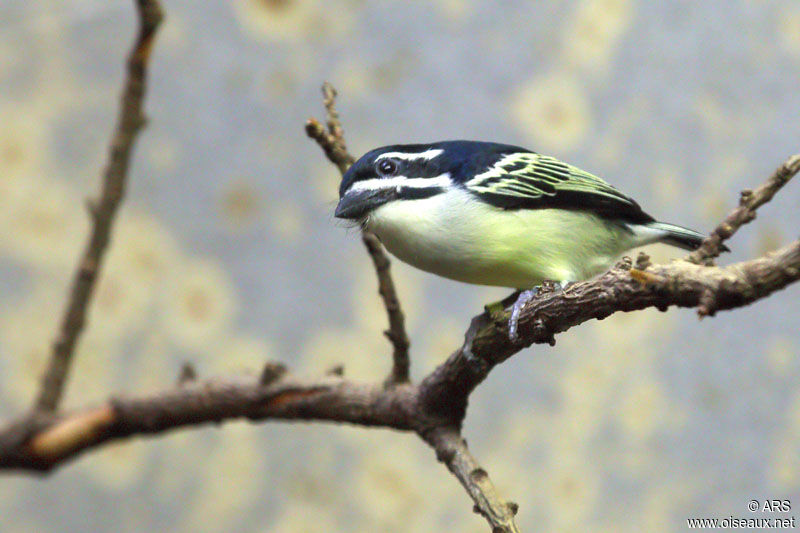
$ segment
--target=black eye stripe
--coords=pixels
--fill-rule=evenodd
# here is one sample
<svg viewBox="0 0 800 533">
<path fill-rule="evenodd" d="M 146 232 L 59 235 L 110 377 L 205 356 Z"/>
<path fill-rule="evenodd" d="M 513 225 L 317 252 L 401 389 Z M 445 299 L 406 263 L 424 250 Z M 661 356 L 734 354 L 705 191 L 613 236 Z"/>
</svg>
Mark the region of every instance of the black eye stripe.
<svg viewBox="0 0 800 533">
<path fill-rule="evenodd" d="M 440 187 L 400 187 L 398 193 L 401 198 L 409 200 L 418 199 L 424 199 L 444 192 L 445 190 Z"/>
</svg>

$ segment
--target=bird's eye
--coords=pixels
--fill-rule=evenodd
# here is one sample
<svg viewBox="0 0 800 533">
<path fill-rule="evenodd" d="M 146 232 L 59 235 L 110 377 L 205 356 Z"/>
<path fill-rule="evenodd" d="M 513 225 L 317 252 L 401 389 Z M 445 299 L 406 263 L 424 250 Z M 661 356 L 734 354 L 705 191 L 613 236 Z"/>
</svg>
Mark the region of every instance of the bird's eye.
<svg viewBox="0 0 800 533">
<path fill-rule="evenodd" d="M 381 159 L 376 165 L 376 169 L 379 174 L 384 177 L 391 176 L 395 175 L 398 170 L 398 164 L 395 160 L 391 159 Z"/>
</svg>

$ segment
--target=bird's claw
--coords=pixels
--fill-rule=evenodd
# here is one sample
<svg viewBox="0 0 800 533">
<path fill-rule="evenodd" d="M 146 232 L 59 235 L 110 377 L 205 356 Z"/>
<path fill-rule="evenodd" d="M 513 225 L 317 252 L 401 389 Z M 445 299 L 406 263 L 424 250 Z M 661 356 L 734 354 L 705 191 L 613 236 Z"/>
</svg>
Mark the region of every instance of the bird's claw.
<svg viewBox="0 0 800 533">
<path fill-rule="evenodd" d="M 512 307 L 512 310 L 508 325 L 509 331 L 509 338 L 511 342 L 515 343 L 519 340 L 518 331 L 518 325 L 519 317 L 523 307 L 541 292 L 566 291 L 574 282 L 567 281 L 557 282 L 545 280 L 541 286 L 537 286 L 532 289 L 519 292 L 515 302 Z"/>
<path fill-rule="evenodd" d="M 512 307 L 512 310 L 508 325 L 509 331 L 509 339 L 515 344 L 518 340 L 518 323 L 520 314 L 523 307 L 540 292 L 540 287 L 534 287 L 533 289 L 521 291 Z"/>
</svg>

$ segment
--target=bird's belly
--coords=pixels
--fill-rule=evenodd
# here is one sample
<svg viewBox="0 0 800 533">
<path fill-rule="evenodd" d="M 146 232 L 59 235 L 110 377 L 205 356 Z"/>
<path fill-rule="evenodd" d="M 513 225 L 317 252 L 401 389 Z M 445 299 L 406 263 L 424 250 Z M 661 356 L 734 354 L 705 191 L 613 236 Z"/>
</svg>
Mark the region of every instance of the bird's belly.
<svg viewBox="0 0 800 533">
<path fill-rule="evenodd" d="M 448 278 L 468 283 L 516 288 L 528 288 L 541 284 L 543 280 L 575 281 L 589 278 L 606 269 L 626 247 L 624 232 L 589 213 L 556 209 L 505 211 L 449 192 L 426 199 L 394 202 L 384 205 L 371 214 L 367 224 L 368 229 L 376 233 L 389 251 L 401 260 L 423 270 Z"/>
</svg>

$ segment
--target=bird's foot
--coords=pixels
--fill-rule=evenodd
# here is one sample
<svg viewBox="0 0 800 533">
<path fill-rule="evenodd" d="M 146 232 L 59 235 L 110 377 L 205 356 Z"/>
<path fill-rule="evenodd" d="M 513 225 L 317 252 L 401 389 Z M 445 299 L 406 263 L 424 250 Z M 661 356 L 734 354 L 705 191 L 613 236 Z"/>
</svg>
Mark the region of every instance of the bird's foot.
<svg viewBox="0 0 800 533">
<path fill-rule="evenodd" d="M 518 340 L 518 322 L 521 311 L 524 306 L 540 292 L 541 287 L 535 287 L 532 289 L 522 291 L 518 293 L 518 296 L 512 307 L 512 310 L 508 325 L 509 331 L 509 339 L 515 344 Z"/>
<path fill-rule="evenodd" d="M 485 312 L 495 321 L 498 322 L 502 320 L 506 308 L 518 299 L 522 291 L 521 290 L 517 290 L 501 300 L 484 305 Z"/>
<path fill-rule="evenodd" d="M 485 312 L 493 319 L 497 319 L 501 317 L 503 313 L 505 308 L 502 299 L 485 305 L 484 308 Z"/>
<path fill-rule="evenodd" d="M 574 283 L 570 281 L 565 281 L 557 282 L 549 280 L 545 280 L 541 285 L 529 290 L 518 291 L 505 300 L 509 300 L 516 295 L 516 299 L 512 307 L 511 316 L 508 323 L 509 333 L 509 339 L 515 344 L 518 340 L 518 325 L 519 317 L 523 307 L 536 296 L 542 293 L 553 292 L 559 291 L 564 293 Z"/>
</svg>

